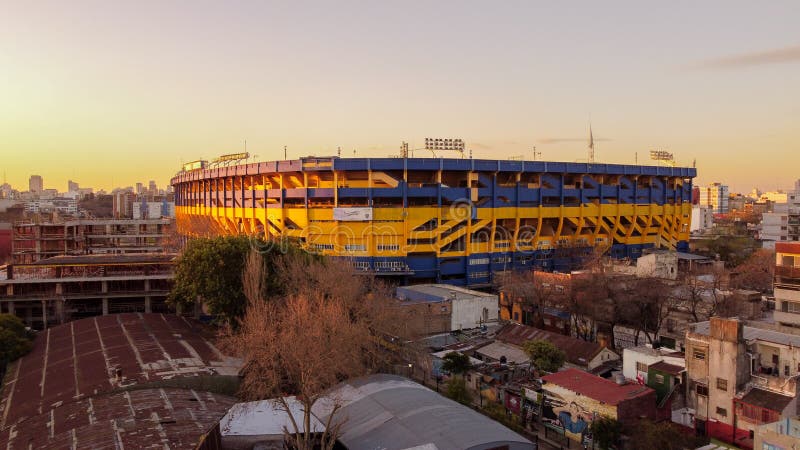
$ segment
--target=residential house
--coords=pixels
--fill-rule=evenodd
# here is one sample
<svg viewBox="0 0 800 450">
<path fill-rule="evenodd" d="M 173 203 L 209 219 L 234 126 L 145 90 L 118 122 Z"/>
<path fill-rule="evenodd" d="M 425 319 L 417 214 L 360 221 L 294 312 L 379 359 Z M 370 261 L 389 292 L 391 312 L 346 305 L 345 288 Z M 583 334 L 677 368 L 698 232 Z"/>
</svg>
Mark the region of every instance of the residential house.
<svg viewBox="0 0 800 450">
<path fill-rule="evenodd" d="M 798 416 L 798 377 L 800 373 L 800 336 L 744 326 L 738 319 L 712 317 L 710 321 L 693 324 L 686 334 L 687 403 L 695 418 L 695 428 L 698 433 L 711 436 L 745 448 L 753 448 L 753 435 L 758 426 L 788 417 Z"/>
</svg>

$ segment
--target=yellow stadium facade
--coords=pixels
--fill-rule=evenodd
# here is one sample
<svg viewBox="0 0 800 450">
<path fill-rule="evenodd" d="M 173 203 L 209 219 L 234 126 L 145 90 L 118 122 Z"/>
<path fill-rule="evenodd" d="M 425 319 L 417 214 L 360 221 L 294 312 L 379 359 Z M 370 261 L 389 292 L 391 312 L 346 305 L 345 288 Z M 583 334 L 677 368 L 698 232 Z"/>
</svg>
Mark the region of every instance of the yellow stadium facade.
<svg viewBox="0 0 800 450">
<path fill-rule="evenodd" d="M 212 168 L 202 163 L 173 177 L 178 228 L 185 235 L 244 234 L 295 240 L 310 251 L 348 259 L 358 270 L 415 281 L 430 281 L 477 287 L 492 284 L 494 272 L 537 267 L 561 272 L 576 267 L 596 247 L 604 247 L 613 258 L 635 258 L 649 246 L 687 251 L 690 227 L 693 168 L 552 162 L 425 158 L 362 158 L 312 157 L 296 160 L 267 162 Z"/>
</svg>

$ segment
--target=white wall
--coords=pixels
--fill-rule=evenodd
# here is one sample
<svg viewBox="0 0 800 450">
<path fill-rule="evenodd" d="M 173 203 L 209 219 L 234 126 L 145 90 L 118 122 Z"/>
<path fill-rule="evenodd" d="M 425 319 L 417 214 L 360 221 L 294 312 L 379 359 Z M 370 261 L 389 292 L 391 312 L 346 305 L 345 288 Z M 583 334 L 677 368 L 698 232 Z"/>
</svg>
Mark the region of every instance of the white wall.
<svg viewBox="0 0 800 450">
<path fill-rule="evenodd" d="M 637 381 L 637 372 L 636 368 L 637 362 L 641 362 L 649 366 L 663 360 L 663 357 L 659 354 L 652 355 L 639 352 L 632 348 L 626 348 L 623 352 L 623 374 L 626 379 Z M 645 383 L 647 382 L 647 372 L 641 373 Z"/>
<path fill-rule="evenodd" d="M 481 297 L 458 298 L 452 302 L 451 329 L 454 330 L 476 328 L 480 327 L 481 323 L 491 322 L 495 322 L 499 319 L 498 315 L 499 311 L 498 298 L 495 294 L 491 296 Z M 484 317 L 484 308 L 486 311 L 486 317 Z"/>
</svg>

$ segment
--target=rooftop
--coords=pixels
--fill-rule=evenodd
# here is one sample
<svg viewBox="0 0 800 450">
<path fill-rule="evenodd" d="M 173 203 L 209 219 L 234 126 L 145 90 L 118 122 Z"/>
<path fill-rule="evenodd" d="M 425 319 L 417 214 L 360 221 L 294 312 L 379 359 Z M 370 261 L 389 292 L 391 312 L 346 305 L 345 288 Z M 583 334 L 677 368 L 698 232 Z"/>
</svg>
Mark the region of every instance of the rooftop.
<svg viewBox="0 0 800 450">
<path fill-rule="evenodd" d="M 427 388 L 403 377 L 379 374 L 344 382 L 332 390 L 329 396 L 342 406 L 333 419 L 334 424 L 341 426 L 339 441 L 351 450 L 380 448 L 385 450 L 417 448 L 445 450 L 461 450 L 495 448 L 505 448 L 512 450 L 535 448 L 531 442 L 500 424 L 465 406 L 446 398 Z M 312 410 L 321 422 L 326 423 L 333 401 L 319 401 Z"/>
<path fill-rule="evenodd" d="M 520 347 L 526 342 L 532 340 L 544 340 L 550 342 L 558 347 L 566 353 L 567 361 L 578 366 L 585 366 L 601 352 L 603 348 L 600 344 L 589 342 L 579 339 L 519 324 L 513 323 L 505 326 L 497 335 L 497 340 Z"/>
<path fill-rule="evenodd" d="M 577 369 L 570 368 L 563 371 L 558 372 L 542 377 L 542 380 L 546 383 L 543 388 L 547 389 L 547 384 L 552 384 L 557 385 L 577 393 L 610 405 L 617 405 L 626 400 L 650 394 L 655 391 L 648 387 L 637 384 L 627 384 L 621 385 L 614 382 L 588 373 Z"/>
<path fill-rule="evenodd" d="M 496 295 L 449 285 L 439 284 L 421 284 L 418 285 L 398 287 L 396 293 L 398 298 L 407 302 L 418 302 L 422 303 L 433 302 L 433 303 L 451 300 L 478 299 L 497 299 Z"/>
<path fill-rule="evenodd" d="M 649 368 L 655 370 L 675 376 L 678 376 L 682 372 L 686 370 L 685 368 L 677 365 L 669 363 L 662 361 L 656 363 L 649 366 Z"/>
<path fill-rule="evenodd" d="M 145 389 L 139 394 L 124 391 L 138 385 L 177 378 L 204 375 L 237 375 L 241 364 L 240 360 L 223 355 L 212 343 L 204 338 L 199 324 L 174 315 L 129 313 L 88 318 L 50 328 L 40 333 L 31 352 L 9 366 L 0 398 L 0 448 L 12 442 L 36 442 L 44 436 L 54 440 L 48 446 L 58 447 L 59 432 L 85 432 L 93 435 L 89 442 L 105 441 L 113 437 L 115 427 L 128 427 L 120 422 L 130 410 L 132 420 L 139 421 L 154 417 L 150 411 L 156 411 L 159 417 L 184 417 L 175 408 L 186 399 L 195 411 L 186 414 L 204 414 L 205 407 L 211 415 L 218 413 L 217 402 L 225 407 L 214 420 L 222 416 L 234 399 L 190 390 L 177 390 L 171 394 L 165 389 Z M 205 430 L 197 426 L 207 424 L 200 419 L 197 424 L 177 422 L 174 428 L 176 435 L 166 437 L 172 442 L 181 442 L 190 431 L 192 442 Z M 152 442 L 153 437 L 126 432 L 127 439 L 139 439 L 139 446 Z M 153 426 L 163 425 L 162 420 L 154 422 Z M 108 431 L 108 436 L 93 436 Z"/>
<path fill-rule="evenodd" d="M 752 388 L 740 401 L 751 405 L 760 407 L 779 412 L 783 411 L 786 407 L 795 398 L 788 396 L 756 388 Z"/>
<path fill-rule="evenodd" d="M 294 429 L 290 417 L 277 400 L 263 400 L 258 401 L 239 403 L 233 405 L 220 422 L 220 431 L 223 436 L 283 436 L 284 428 L 290 430 Z M 298 424 L 298 427 L 303 427 L 303 405 L 293 397 L 285 397 L 292 416 Z M 312 414 L 310 428 L 312 432 L 321 432 L 325 430 L 325 426 Z"/>
<path fill-rule="evenodd" d="M 530 360 L 529 356 L 519 347 L 498 341 L 494 342 L 476 350 L 476 352 L 497 361 L 499 361 L 503 355 L 508 363 L 518 363 L 516 364 L 526 363 Z"/>
<path fill-rule="evenodd" d="M 743 336 L 746 341 L 752 341 L 757 340 L 790 346 L 800 346 L 800 335 L 789 334 L 763 329 L 746 326 L 743 326 Z M 693 324 L 690 330 L 698 334 L 710 336 L 710 321 L 705 321 Z"/>
</svg>

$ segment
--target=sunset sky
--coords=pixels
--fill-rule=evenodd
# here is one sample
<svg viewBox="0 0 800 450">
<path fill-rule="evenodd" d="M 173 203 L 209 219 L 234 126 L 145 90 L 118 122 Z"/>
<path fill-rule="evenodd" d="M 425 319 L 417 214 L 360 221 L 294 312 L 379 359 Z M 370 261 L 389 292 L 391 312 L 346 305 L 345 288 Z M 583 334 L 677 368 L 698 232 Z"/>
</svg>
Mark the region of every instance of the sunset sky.
<svg viewBox="0 0 800 450">
<path fill-rule="evenodd" d="M 642 164 L 653 147 L 673 152 L 680 164 L 690 166 L 696 157 L 699 185 L 720 180 L 735 190 L 790 188 L 800 174 L 800 5 L 799 1 L 561 2 L 334 1 L 322 2 L 32 1 L 0 0 L 0 169 L 15 188 L 27 189 L 29 174 L 43 175 L 46 188 L 66 189 L 67 178 L 101 189 L 155 180 L 162 188 L 183 162 L 242 150 L 246 138 L 249 151 L 262 160 L 282 158 L 285 144 L 291 157 L 331 154 L 341 145 L 344 156 L 393 156 L 404 139 L 419 148 L 425 137 L 463 137 L 475 158 L 533 157 L 533 145 L 545 160 L 585 160 L 590 121 L 596 141 L 597 161 L 633 164 L 636 151 Z"/>
</svg>

